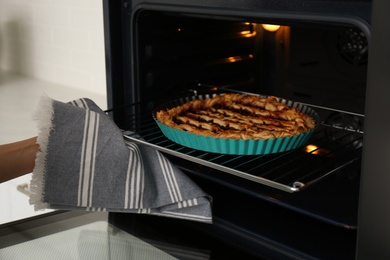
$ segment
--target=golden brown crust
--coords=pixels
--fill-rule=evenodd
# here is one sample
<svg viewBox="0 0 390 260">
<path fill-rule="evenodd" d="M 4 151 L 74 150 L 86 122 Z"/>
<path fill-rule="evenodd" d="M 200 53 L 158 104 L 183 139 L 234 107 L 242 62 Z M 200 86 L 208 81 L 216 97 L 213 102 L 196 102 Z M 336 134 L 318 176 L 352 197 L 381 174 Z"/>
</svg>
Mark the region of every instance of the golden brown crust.
<svg viewBox="0 0 390 260">
<path fill-rule="evenodd" d="M 256 140 L 261 139 L 280 138 L 299 135 L 314 129 L 315 125 L 314 119 L 295 108 L 291 108 L 285 104 L 278 102 L 275 97 L 264 98 L 252 95 L 233 94 L 218 95 L 212 98 L 201 100 L 193 100 L 179 106 L 166 110 L 161 110 L 156 113 L 157 120 L 170 127 L 186 131 L 205 136 L 210 136 L 215 138 L 248 139 Z"/>
</svg>

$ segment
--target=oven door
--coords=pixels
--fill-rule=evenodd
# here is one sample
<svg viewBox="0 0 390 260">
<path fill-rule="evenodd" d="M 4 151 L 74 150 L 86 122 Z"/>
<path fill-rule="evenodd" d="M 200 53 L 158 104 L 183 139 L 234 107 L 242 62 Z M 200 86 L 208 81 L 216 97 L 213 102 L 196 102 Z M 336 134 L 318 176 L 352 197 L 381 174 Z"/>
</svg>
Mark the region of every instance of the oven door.
<svg viewBox="0 0 390 260">
<path fill-rule="evenodd" d="M 0 226 L 0 258 L 5 260 L 10 259 L 115 259 L 148 259 L 152 260 L 161 259 L 229 259 L 241 257 L 247 259 L 278 258 L 283 257 L 294 258 L 309 257 L 298 254 L 270 251 L 270 248 L 264 247 L 261 255 L 250 250 L 235 245 L 211 235 L 189 227 L 182 222 L 159 217 L 125 214 L 124 222 L 118 223 L 119 218 L 103 212 L 94 213 L 58 211 Z"/>
</svg>

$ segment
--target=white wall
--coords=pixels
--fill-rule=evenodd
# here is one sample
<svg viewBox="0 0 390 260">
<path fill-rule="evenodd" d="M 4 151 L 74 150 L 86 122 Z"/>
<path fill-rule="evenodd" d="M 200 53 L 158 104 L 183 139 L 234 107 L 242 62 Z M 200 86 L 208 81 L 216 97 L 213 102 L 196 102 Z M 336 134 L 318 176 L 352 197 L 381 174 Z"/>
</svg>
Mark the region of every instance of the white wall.
<svg viewBox="0 0 390 260">
<path fill-rule="evenodd" d="M 102 0 L 0 0 L 0 70 L 15 72 L 45 81 L 94 92 L 100 94 L 106 94 L 103 24 Z"/>
<path fill-rule="evenodd" d="M 0 0 L 0 71 L 11 72 L 7 73 L 0 72 L 0 144 L 22 140 L 37 135 L 37 130 L 31 116 L 32 112 L 36 107 L 39 97 L 44 93 L 52 98 L 65 102 L 82 97 L 88 97 L 95 101 L 102 109 L 106 109 L 106 92 L 102 0 Z M 26 175 L 4 183 L 0 184 L 0 224 L 46 212 L 35 212 L 28 202 L 28 196 L 17 190 L 17 186 L 28 184 L 31 176 Z"/>
</svg>

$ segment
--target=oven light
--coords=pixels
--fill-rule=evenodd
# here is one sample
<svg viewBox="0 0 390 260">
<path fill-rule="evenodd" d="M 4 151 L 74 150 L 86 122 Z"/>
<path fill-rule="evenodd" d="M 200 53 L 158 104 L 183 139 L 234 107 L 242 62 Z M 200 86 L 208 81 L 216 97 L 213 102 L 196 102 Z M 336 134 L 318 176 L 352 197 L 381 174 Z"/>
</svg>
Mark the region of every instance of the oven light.
<svg viewBox="0 0 390 260">
<path fill-rule="evenodd" d="M 228 62 L 234 63 L 235 62 L 243 60 L 242 59 L 242 57 L 238 56 L 231 56 L 233 57 L 229 57 L 227 58 Z"/>
<path fill-rule="evenodd" d="M 305 152 L 315 154 L 319 153 L 318 152 L 318 146 L 311 144 L 308 145 L 304 148 Z"/>
<path fill-rule="evenodd" d="M 270 32 L 275 32 L 281 27 L 280 25 L 266 24 L 262 24 L 263 29 L 264 29 Z"/>
<path fill-rule="evenodd" d="M 320 148 L 317 146 L 313 144 L 310 144 L 306 146 L 302 149 L 307 153 L 309 153 L 313 155 L 322 155 L 331 158 L 333 158 L 335 155 L 329 151 L 330 150 L 324 148 Z"/>
<path fill-rule="evenodd" d="M 246 56 L 234 56 L 228 57 L 224 59 L 225 62 L 234 63 L 234 62 L 243 61 L 245 59 L 252 59 L 254 57 L 253 54 L 250 54 Z"/>
<path fill-rule="evenodd" d="M 256 31 L 255 29 L 256 25 L 249 22 L 245 22 L 243 23 L 245 28 L 245 29 L 239 32 L 243 37 L 252 37 L 256 35 Z"/>
<path fill-rule="evenodd" d="M 240 34 L 245 37 L 252 37 L 256 35 L 256 31 L 247 30 L 245 31 L 241 31 Z"/>
</svg>

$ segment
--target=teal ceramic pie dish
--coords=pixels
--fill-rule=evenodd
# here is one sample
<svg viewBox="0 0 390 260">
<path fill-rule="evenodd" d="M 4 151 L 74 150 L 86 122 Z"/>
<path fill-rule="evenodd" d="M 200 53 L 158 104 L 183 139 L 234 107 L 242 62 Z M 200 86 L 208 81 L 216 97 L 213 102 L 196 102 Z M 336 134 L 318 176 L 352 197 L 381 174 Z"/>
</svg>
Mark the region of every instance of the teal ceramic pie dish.
<svg viewBox="0 0 390 260">
<path fill-rule="evenodd" d="M 206 95 L 207 96 L 202 95 L 190 98 L 185 98 L 168 102 L 156 108 L 153 113 L 153 117 L 163 134 L 170 140 L 183 146 L 203 151 L 215 153 L 235 155 L 257 155 L 279 153 L 299 148 L 305 145 L 311 137 L 316 128 L 306 133 L 295 136 L 262 140 L 240 140 L 225 138 L 217 138 L 195 134 L 190 132 L 170 127 L 158 121 L 156 117 L 157 112 L 163 109 L 169 109 L 195 99 L 205 99 L 214 96 Z M 319 116 L 313 109 L 300 103 L 278 98 L 278 101 L 292 107 L 297 107 L 302 112 L 312 117 L 315 121 L 317 127 L 319 123 Z"/>
</svg>

